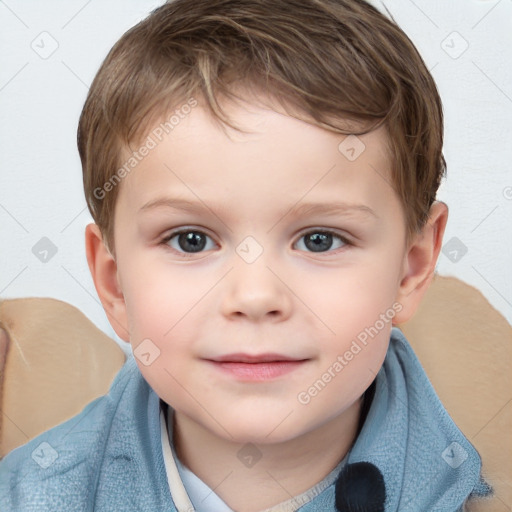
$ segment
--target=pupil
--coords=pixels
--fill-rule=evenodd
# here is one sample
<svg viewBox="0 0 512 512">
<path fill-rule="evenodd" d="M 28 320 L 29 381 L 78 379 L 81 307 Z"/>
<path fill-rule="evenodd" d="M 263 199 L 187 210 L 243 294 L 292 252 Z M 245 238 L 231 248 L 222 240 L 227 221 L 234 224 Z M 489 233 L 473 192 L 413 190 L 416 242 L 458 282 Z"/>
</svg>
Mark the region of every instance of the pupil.
<svg viewBox="0 0 512 512">
<path fill-rule="evenodd" d="M 307 236 L 306 239 L 305 244 L 308 249 L 314 252 L 321 252 L 329 249 L 332 245 L 332 235 L 328 233 L 315 233 Z"/>
<path fill-rule="evenodd" d="M 198 252 L 205 248 L 206 243 L 205 236 L 199 233 L 195 232 L 190 232 L 188 233 L 183 233 L 179 235 L 178 242 L 181 249 L 187 252 Z"/>
</svg>

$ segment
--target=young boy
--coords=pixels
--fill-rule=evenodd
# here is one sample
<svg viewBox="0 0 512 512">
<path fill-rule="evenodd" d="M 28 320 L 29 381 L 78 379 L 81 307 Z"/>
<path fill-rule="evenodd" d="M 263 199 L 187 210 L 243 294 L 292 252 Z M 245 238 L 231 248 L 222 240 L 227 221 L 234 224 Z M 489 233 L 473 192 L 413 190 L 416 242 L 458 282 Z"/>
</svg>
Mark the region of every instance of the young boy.
<svg viewBox="0 0 512 512">
<path fill-rule="evenodd" d="M 178 0 L 165 4 L 124 35 L 107 56 L 92 85 L 80 121 L 78 136 L 86 196 L 94 221 L 86 230 L 87 258 L 98 295 L 117 334 L 132 345 L 133 353 L 119 373 L 108 395 L 89 404 L 81 414 L 10 453 L 1 463 L 0 507 L 10 511 L 351 511 L 461 511 L 473 496 L 486 496 L 491 488 L 480 478 L 480 457 L 445 411 L 405 338 L 395 326 L 412 317 L 432 277 L 447 218 L 447 207 L 434 199 L 444 171 L 442 109 L 434 82 L 412 43 L 397 26 L 362 0 Z"/>
</svg>

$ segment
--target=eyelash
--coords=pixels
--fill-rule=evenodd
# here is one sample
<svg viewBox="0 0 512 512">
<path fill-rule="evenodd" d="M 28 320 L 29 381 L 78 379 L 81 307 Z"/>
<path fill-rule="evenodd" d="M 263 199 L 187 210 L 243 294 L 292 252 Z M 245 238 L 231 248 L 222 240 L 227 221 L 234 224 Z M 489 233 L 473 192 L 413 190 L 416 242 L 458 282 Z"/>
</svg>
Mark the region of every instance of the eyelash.
<svg viewBox="0 0 512 512">
<path fill-rule="evenodd" d="M 313 228 L 303 232 L 298 236 L 297 240 L 294 244 L 294 246 L 308 234 L 315 234 L 330 235 L 334 238 L 342 242 L 342 246 L 334 249 L 330 249 L 326 251 L 301 251 L 313 254 L 333 254 L 349 246 L 353 246 L 354 245 L 348 238 L 328 229 L 315 229 Z M 196 254 L 201 254 L 208 251 L 186 252 L 181 250 L 179 251 L 169 246 L 169 242 L 174 238 L 182 234 L 190 233 L 194 233 L 206 236 L 213 241 L 213 238 L 205 232 L 198 229 L 190 228 L 186 228 L 171 232 L 162 239 L 159 244 L 167 247 L 172 251 L 181 255 L 184 257 L 192 257 Z"/>
</svg>

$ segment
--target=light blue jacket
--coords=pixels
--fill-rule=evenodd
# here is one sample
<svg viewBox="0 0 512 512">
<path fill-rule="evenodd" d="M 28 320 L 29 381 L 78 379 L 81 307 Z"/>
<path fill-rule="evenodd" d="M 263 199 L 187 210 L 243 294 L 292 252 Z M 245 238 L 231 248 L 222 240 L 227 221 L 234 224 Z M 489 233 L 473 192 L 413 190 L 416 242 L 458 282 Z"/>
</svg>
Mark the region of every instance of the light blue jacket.
<svg viewBox="0 0 512 512">
<path fill-rule="evenodd" d="M 88 404 L 80 414 L 14 450 L 0 462 L 0 512 L 171 512 L 176 511 L 169 489 L 162 452 L 159 398 L 142 377 L 132 355 L 118 373 L 108 394 Z M 375 395 L 363 427 L 348 457 L 348 464 L 365 460 L 376 466 L 384 477 L 386 495 L 385 512 L 460 512 L 469 495 L 484 496 L 492 491 L 480 477 L 481 463 L 478 453 L 455 425 L 440 402 L 410 346 L 400 331 L 394 327 L 386 359 L 376 378 Z M 334 483 L 310 502 L 300 508 L 300 512 L 337 511 L 334 503 L 335 489 Z"/>
</svg>

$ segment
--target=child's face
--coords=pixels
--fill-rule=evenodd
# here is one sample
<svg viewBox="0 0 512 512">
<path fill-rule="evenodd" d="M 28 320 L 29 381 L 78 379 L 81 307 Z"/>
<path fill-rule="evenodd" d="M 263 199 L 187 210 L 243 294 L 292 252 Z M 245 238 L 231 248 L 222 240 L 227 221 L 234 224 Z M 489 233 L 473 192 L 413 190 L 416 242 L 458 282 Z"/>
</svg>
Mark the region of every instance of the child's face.
<svg viewBox="0 0 512 512">
<path fill-rule="evenodd" d="M 340 417 L 355 404 L 381 367 L 386 352 L 394 314 L 401 309 L 398 292 L 404 271 L 405 221 L 401 205 L 391 186 L 390 162 L 385 152 L 386 137 L 383 128 L 338 147 L 345 138 L 285 115 L 254 106 L 229 108 L 234 121 L 255 133 L 244 135 L 230 131 L 231 141 L 199 105 L 137 165 L 121 184 L 115 216 L 115 238 L 118 280 L 124 296 L 131 342 L 142 374 L 161 398 L 182 414 L 218 436 L 238 442 L 273 442 L 293 439 Z"/>
</svg>

